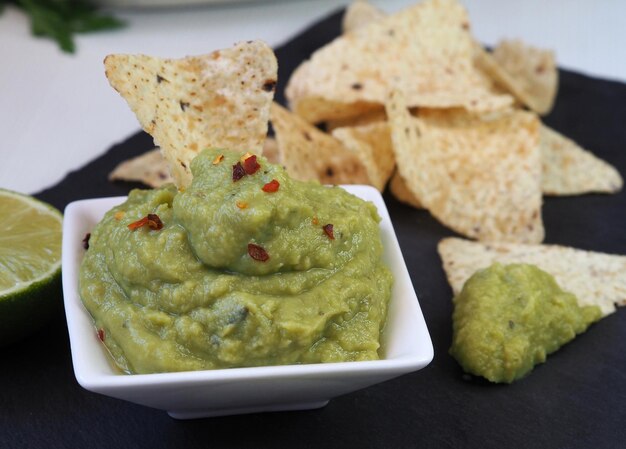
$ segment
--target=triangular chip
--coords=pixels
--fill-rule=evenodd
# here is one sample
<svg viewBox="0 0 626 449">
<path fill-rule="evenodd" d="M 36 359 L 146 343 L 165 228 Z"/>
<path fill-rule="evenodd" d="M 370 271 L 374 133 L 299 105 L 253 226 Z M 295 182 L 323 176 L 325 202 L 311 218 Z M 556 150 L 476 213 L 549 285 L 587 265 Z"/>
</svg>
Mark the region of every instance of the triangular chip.
<svg viewBox="0 0 626 449">
<path fill-rule="evenodd" d="M 377 122 L 371 124 L 362 126 L 337 128 L 332 131 L 332 136 L 342 142 L 344 146 L 355 154 L 361 162 L 365 165 L 370 183 L 372 185 L 382 192 L 393 172 L 395 166 L 395 162 L 390 133 L 389 125 L 385 122 Z"/>
<path fill-rule="evenodd" d="M 451 120 L 423 118 L 415 118 L 411 116 L 399 92 L 395 92 L 386 107 L 392 131 L 392 137 L 398 170 L 410 190 L 425 208 L 443 224 L 466 236 L 481 240 L 535 243 L 543 241 L 544 231 L 541 215 L 541 171 L 539 145 L 539 121 L 535 115 L 521 111 L 515 111 L 490 120 L 484 120 L 466 113 L 462 115 L 453 114 Z"/>
<path fill-rule="evenodd" d="M 310 59 L 292 75 L 286 90 L 291 108 L 307 120 L 314 122 L 331 118 L 339 118 L 340 105 L 364 104 L 384 104 L 391 90 L 400 90 L 405 94 L 408 106 L 445 107 L 461 106 L 473 111 L 489 111 L 499 109 L 512 103 L 510 95 L 493 93 L 491 80 L 474 66 L 473 40 L 466 11 L 456 0 L 427 0 L 416 5 L 345 34 L 315 52 Z M 328 101 L 333 105 L 335 116 L 322 116 L 331 112 L 318 109 L 315 114 L 309 110 L 312 102 L 318 104 Z M 346 118 L 349 112 L 341 111 Z"/>
<path fill-rule="evenodd" d="M 106 75 L 111 85 L 124 97 L 146 131 L 151 134 L 170 165 L 171 173 L 179 187 L 186 187 L 191 181 L 190 162 L 203 148 L 216 147 L 238 151 L 261 153 L 268 126 L 269 111 L 277 78 L 277 63 L 273 51 L 263 42 L 254 41 L 238 44 L 229 49 L 216 51 L 208 55 L 178 59 L 161 59 L 143 55 L 109 55 L 105 60 Z"/>
<path fill-rule="evenodd" d="M 324 184 L 368 184 L 369 180 L 365 166 L 360 158 L 344 147 L 342 143 L 333 137 L 321 131 L 285 109 L 276 103 L 272 103 L 271 119 L 278 145 L 278 152 L 281 163 L 287 170 L 291 177 L 302 181 L 317 180 Z"/>
<path fill-rule="evenodd" d="M 576 295 L 580 305 L 598 305 L 605 316 L 615 310 L 615 305 L 626 305 L 626 256 L 612 255 L 596 252 L 586 251 L 558 245 L 536 245 L 493 243 L 488 244 L 455 238 L 445 238 L 439 243 L 438 248 L 448 280 L 455 294 L 460 292 L 466 280 L 475 272 L 496 262 L 505 263 L 525 263 L 532 264 L 553 275 L 561 288 Z"/>
<path fill-rule="evenodd" d="M 355 0 L 347 8 L 344 14 L 342 22 L 342 29 L 344 33 L 349 32 L 381 19 L 387 15 L 382 11 L 368 2 L 363 0 Z"/>
<path fill-rule="evenodd" d="M 623 185 L 623 181 L 618 171 L 608 163 L 598 158 L 590 152 L 582 148 L 573 141 L 544 125 L 541 129 L 540 137 L 542 166 L 542 189 L 545 194 L 552 195 L 573 195 L 593 192 L 604 193 L 613 193 L 619 191 Z"/>
<path fill-rule="evenodd" d="M 558 88 L 558 73 L 553 52 L 532 47 L 524 44 L 520 41 L 502 41 L 491 54 L 478 47 L 476 55 L 477 64 L 491 76 L 505 89 L 512 94 L 521 102 L 536 112 L 543 115 L 548 113 L 552 108 Z"/>
<path fill-rule="evenodd" d="M 156 188 L 163 186 L 165 184 L 174 182 L 169 173 L 169 168 L 159 149 L 155 148 L 139 156 L 123 162 L 118 165 L 109 175 L 109 180 L 117 180 L 139 182 L 151 187 Z"/>
</svg>

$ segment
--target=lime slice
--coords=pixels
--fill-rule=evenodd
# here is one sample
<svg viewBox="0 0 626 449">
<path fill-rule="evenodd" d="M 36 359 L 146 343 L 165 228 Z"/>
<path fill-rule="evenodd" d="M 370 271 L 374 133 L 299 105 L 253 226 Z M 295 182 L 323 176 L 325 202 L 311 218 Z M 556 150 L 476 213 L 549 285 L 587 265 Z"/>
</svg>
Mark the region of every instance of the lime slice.
<svg viewBox="0 0 626 449">
<path fill-rule="evenodd" d="M 49 317 L 60 302 L 61 295 L 60 284 L 61 258 L 62 214 L 51 206 L 32 197 L 0 189 L 0 347 L 24 336 L 40 327 Z"/>
</svg>

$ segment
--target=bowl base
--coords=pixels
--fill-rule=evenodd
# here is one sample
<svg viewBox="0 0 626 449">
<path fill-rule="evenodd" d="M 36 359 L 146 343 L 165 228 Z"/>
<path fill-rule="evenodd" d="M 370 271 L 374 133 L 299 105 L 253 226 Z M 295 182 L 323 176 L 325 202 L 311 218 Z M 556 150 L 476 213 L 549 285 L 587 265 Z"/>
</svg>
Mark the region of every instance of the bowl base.
<svg viewBox="0 0 626 449">
<path fill-rule="evenodd" d="M 329 400 L 299 403 L 277 404 L 271 404 L 251 407 L 235 408 L 203 409 L 181 410 L 172 410 L 167 412 L 170 417 L 177 419 L 192 419 L 213 417 L 233 415 L 246 414 L 265 412 L 290 411 L 315 409 L 323 407 L 328 404 Z"/>
</svg>

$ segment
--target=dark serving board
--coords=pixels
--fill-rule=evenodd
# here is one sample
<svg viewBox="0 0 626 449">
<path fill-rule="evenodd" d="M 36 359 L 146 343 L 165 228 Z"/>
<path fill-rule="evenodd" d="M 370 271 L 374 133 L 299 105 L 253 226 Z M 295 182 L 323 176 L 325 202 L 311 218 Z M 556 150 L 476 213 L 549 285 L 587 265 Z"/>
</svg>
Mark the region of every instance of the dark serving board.
<svg viewBox="0 0 626 449">
<path fill-rule="evenodd" d="M 446 282 L 436 250 L 438 239 L 453 234 L 426 213 L 400 204 L 387 194 L 385 198 L 434 344 L 435 358 L 426 369 L 333 400 L 324 408 L 311 411 L 270 413 L 176 422 L 164 412 L 87 392 L 77 384 L 72 370 L 68 338 L 61 306 L 52 323 L 38 334 L 1 350 L 0 389 L 0 448 L 223 447 L 293 448 L 297 447 L 384 448 L 418 447 L 423 448 L 614 448 L 626 446 L 626 310 L 621 310 L 592 326 L 587 332 L 553 355 L 526 378 L 512 385 L 494 385 L 465 375 L 447 352 L 451 341 L 451 291 Z M 554 110 L 546 119 L 547 124 L 568 135 L 626 173 L 626 85 L 561 70 L 559 95 Z M 546 198 L 543 211 L 547 233 L 545 241 L 587 249 L 626 254 L 626 191 L 615 195 L 589 195 L 565 198 Z M 61 208 L 76 199 L 126 194 L 133 185 L 107 182 L 107 174 L 117 163 L 152 147 L 151 138 L 140 132 L 37 196 Z M 341 11 L 318 23 L 276 51 L 281 71 L 277 99 L 283 103 L 282 89 L 293 68 L 310 53 L 339 34 Z"/>
</svg>

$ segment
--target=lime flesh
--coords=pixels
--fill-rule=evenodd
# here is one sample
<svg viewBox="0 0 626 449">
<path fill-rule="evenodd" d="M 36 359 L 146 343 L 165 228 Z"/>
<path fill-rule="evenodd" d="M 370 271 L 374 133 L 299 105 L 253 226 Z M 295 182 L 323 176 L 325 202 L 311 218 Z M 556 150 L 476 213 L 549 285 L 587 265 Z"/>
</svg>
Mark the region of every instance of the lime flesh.
<svg viewBox="0 0 626 449">
<path fill-rule="evenodd" d="M 60 301 L 61 240 L 62 230 L 62 215 L 58 210 L 32 197 L 0 189 L 0 345 L 5 345 L 30 333 L 44 324 Z"/>
</svg>

